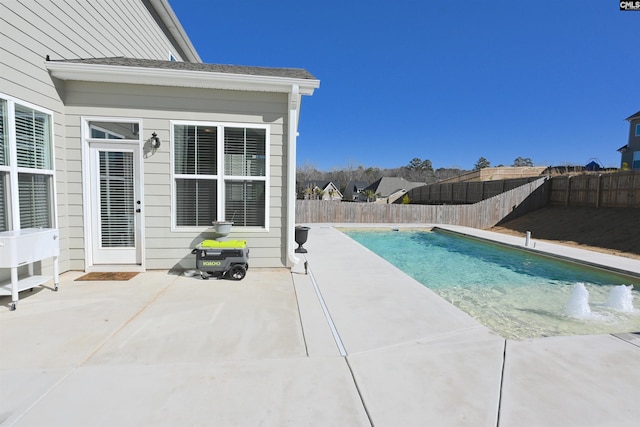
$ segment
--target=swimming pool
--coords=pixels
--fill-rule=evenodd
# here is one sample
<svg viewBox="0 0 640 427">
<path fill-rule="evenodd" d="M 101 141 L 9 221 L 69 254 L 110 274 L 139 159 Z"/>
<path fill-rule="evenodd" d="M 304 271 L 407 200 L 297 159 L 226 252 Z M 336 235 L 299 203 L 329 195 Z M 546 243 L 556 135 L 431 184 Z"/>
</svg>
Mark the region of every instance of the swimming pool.
<svg viewBox="0 0 640 427">
<path fill-rule="evenodd" d="M 609 272 L 483 241 L 435 231 L 344 230 L 345 234 L 377 254 L 505 338 L 519 339 L 550 336 L 640 331 L 640 310 L 628 306 L 615 308 L 607 303 L 613 290 L 623 285 L 635 285 L 626 297 L 632 299 L 639 294 L 640 279 Z M 578 284 L 583 284 L 589 298 L 585 311 L 567 311 L 576 298 Z"/>
</svg>

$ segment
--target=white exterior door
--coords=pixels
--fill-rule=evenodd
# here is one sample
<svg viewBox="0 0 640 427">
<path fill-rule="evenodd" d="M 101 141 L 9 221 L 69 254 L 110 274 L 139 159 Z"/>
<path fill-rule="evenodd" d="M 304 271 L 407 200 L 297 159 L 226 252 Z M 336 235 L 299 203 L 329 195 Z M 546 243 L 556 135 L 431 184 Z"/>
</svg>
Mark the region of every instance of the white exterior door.
<svg viewBox="0 0 640 427">
<path fill-rule="evenodd" d="M 86 241 L 87 268 L 95 270 L 105 267 L 109 270 L 119 270 L 118 266 L 125 268 L 142 265 L 142 222 L 141 157 L 139 141 L 123 140 L 125 138 L 94 138 L 102 135 L 94 132 L 93 137 L 86 140 L 87 152 L 85 158 L 86 171 L 84 188 L 85 196 L 85 224 L 88 230 Z"/>
</svg>

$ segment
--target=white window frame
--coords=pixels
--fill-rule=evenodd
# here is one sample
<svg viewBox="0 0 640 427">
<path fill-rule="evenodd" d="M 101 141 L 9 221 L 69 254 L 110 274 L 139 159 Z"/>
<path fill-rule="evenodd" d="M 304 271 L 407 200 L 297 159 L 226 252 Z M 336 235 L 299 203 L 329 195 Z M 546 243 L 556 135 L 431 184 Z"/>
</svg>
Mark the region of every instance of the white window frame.
<svg viewBox="0 0 640 427">
<path fill-rule="evenodd" d="M 635 125 L 635 136 L 640 136 L 640 123 L 639 123 Z"/>
<path fill-rule="evenodd" d="M 233 225 L 233 232 L 269 232 L 270 202 L 270 124 L 261 124 L 230 122 L 191 121 L 175 120 L 170 122 L 170 159 L 171 181 L 171 232 L 202 232 L 212 229 L 214 225 L 197 227 L 177 226 L 176 180 L 182 178 L 193 178 L 193 175 L 175 174 L 175 127 L 179 125 L 210 127 L 217 127 L 217 172 L 216 176 L 217 186 L 217 208 L 216 216 L 218 221 L 232 221 L 232 218 L 225 218 L 226 190 L 225 182 L 231 182 L 253 181 L 264 182 L 265 188 L 265 211 L 264 226 L 246 226 Z M 265 133 L 265 172 L 264 176 L 225 175 L 224 138 L 224 128 L 264 129 Z"/>
<path fill-rule="evenodd" d="M 50 206 L 49 204 L 50 228 L 57 228 L 57 204 L 55 152 L 54 115 L 52 111 L 39 106 L 5 94 L 0 92 L 0 98 L 6 102 L 7 108 L 7 115 L 6 132 L 8 136 L 7 145 L 9 165 L 0 165 L 0 170 L 7 178 L 4 184 L 0 179 L 0 185 L 5 185 L 5 199 L 7 214 L 7 222 L 8 230 L 16 231 L 21 229 L 20 220 L 19 174 L 41 175 L 49 177 Z M 48 124 L 50 165 L 50 169 L 41 169 L 18 166 L 17 144 L 16 137 L 16 118 L 15 111 L 16 104 L 49 116 Z"/>
</svg>

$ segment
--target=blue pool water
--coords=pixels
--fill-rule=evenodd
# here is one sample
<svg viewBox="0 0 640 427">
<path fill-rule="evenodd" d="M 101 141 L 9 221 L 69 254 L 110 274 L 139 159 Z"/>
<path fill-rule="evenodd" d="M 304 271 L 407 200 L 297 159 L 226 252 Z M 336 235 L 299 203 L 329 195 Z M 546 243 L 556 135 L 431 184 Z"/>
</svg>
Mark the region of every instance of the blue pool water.
<svg viewBox="0 0 640 427">
<path fill-rule="evenodd" d="M 640 331 L 640 310 L 620 312 L 606 305 L 609 294 L 616 285 L 635 285 L 633 297 L 639 294 L 640 280 L 546 257 L 482 241 L 441 232 L 411 231 L 346 230 L 345 234 L 388 261 L 504 337 L 515 339 L 562 335 Z M 590 314 L 577 318 L 563 314 L 576 283 L 584 283 L 589 293 Z"/>
</svg>

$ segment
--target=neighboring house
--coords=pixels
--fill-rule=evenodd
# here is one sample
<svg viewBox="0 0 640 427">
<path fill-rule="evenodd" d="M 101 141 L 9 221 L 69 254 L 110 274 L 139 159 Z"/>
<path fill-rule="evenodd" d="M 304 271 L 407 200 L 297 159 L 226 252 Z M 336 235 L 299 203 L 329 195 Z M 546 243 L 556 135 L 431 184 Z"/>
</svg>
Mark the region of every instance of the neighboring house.
<svg viewBox="0 0 640 427">
<path fill-rule="evenodd" d="M 337 201 L 342 200 L 343 196 L 342 194 L 334 183 L 330 181 L 305 181 L 303 184 L 303 195 L 304 199 Z"/>
<path fill-rule="evenodd" d="M 625 119 L 630 123 L 628 143 L 617 150 L 621 153 L 621 169 L 640 169 L 640 111 Z"/>
<path fill-rule="evenodd" d="M 251 267 L 288 267 L 299 260 L 294 253 L 296 135 L 302 95 L 312 95 L 320 82 L 304 69 L 272 68 L 203 64 L 167 0 L 115 0 L 103 1 L 69 0 L 37 2 L 4 1 L 0 3 L 0 168 L 0 231 L 39 227 L 60 229 L 60 271 L 143 271 L 147 269 L 195 268 L 191 248 L 206 238 L 212 238 L 212 220 L 234 221 L 230 237 L 246 240 L 251 250 Z M 0 269 L 0 280 L 9 274 Z"/>
<path fill-rule="evenodd" d="M 392 203 L 413 188 L 425 185 L 425 183 L 411 182 L 399 177 L 383 177 L 368 186 L 364 191 L 371 190 L 377 197 L 376 203 Z"/>
<path fill-rule="evenodd" d="M 366 201 L 366 197 L 364 196 L 363 192 L 368 185 L 368 183 L 363 181 L 350 181 L 346 186 L 343 197 L 343 200 L 352 201 Z"/>
<path fill-rule="evenodd" d="M 588 164 L 584 166 L 584 171 L 594 172 L 603 170 L 604 168 L 600 162 L 596 159 L 592 160 L 588 163 Z"/>
</svg>

